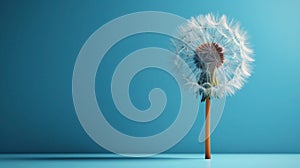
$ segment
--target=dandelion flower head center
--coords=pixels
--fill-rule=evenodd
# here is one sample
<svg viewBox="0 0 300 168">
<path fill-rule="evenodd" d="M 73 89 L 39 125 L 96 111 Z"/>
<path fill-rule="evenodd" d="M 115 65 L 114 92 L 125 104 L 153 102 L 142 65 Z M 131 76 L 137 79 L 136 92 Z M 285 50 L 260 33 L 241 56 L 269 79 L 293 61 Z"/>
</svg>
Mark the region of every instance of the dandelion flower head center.
<svg viewBox="0 0 300 168">
<path fill-rule="evenodd" d="M 224 57 L 223 48 L 219 45 L 218 44 L 213 42 L 214 43 L 204 43 L 199 46 L 195 51 L 194 62 L 196 64 L 197 68 L 199 68 L 204 71 L 212 71 L 216 68 L 220 67 L 224 62 Z"/>
<path fill-rule="evenodd" d="M 197 82 L 201 87 L 202 88 L 198 90 L 203 94 L 201 101 L 204 101 L 206 98 L 211 96 L 211 88 L 217 86 L 218 84 L 218 80 L 215 73 L 217 68 L 221 66 L 222 65 L 224 61 L 224 57 L 223 48 L 218 45 L 217 43 L 213 42 L 211 43 L 203 43 L 199 45 L 200 46 L 196 48 L 194 56 L 194 62 L 197 68 L 199 68 L 201 71 L 199 78 Z"/>
</svg>

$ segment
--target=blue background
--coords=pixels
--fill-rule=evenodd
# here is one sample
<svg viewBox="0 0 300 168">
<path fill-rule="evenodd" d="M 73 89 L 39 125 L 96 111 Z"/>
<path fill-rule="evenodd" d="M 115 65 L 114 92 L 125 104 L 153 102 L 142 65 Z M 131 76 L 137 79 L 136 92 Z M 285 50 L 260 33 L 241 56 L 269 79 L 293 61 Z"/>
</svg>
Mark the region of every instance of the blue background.
<svg viewBox="0 0 300 168">
<path fill-rule="evenodd" d="M 261 1 L 257 0 L 249 1 L 209 1 L 205 0 L 181 1 L 129 1 L 113 0 L 105 2 L 99 1 L 31 1 L 0 1 L 0 8 L 0 55 L 0 92 L 1 96 L 0 105 L 0 153 L 28 152 L 32 153 L 55 152 L 107 152 L 91 140 L 82 128 L 75 113 L 72 100 L 72 74 L 75 61 L 81 47 L 90 35 L 101 26 L 107 22 L 122 15 L 138 11 L 153 10 L 169 12 L 187 18 L 201 14 L 212 13 L 225 14 L 240 21 L 243 27 L 247 29 L 255 52 L 255 67 L 253 75 L 243 89 L 232 97 L 228 98 L 222 119 L 212 136 L 212 153 L 270 153 L 274 152 L 287 153 L 300 153 L 300 105 L 299 100 L 300 88 L 299 67 L 300 56 L 299 52 L 300 26 L 299 18 L 300 14 L 300 2 L 295 0 Z M 160 87 L 165 90 L 168 97 L 168 103 L 164 114 L 155 123 L 143 125 L 131 122 L 118 114 L 111 98 L 109 86 L 112 73 L 116 65 L 129 53 L 140 48 L 153 46 L 166 48 L 170 48 L 169 38 L 155 34 L 143 34 L 130 37 L 121 41 L 108 52 L 100 66 L 96 80 L 98 101 L 108 120 L 118 129 L 131 135 L 143 136 L 157 133 L 167 127 L 174 119 L 178 110 L 179 94 L 175 81 L 167 74 L 157 69 L 147 69 L 139 73 L 132 82 L 130 92 L 133 102 L 138 108 L 145 109 L 150 106 L 147 98 L 149 90 L 154 87 Z M 203 112 L 200 112 L 196 123 L 188 135 L 177 145 L 166 152 L 203 152 L 203 144 L 198 144 L 197 140 L 199 131 L 203 123 Z"/>
</svg>

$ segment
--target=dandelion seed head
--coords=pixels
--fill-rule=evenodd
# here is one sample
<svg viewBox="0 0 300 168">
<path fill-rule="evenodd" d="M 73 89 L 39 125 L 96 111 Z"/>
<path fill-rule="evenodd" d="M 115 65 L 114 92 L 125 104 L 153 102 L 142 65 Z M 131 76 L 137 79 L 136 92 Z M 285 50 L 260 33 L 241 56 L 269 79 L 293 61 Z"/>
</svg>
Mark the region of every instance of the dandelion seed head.
<svg viewBox="0 0 300 168">
<path fill-rule="evenodd" d="M 217 97 L 217 98 L 229 95 L 233 95 L 236 91 L 242 88 L 247 78 L 251 76 L 252 67 L 251 64 L 254 60 L 252 56 L 253 51 L 251 50 L 247 41 L 247 33 L 241 28 L 240 24 L 232 20 L 230 20 L 224 15 L 220 16 L 215 16 L 211 14 L 207 14 L 192 18 L 178 28 L 178 35 L 179 39 L 174 40 L 174 45 L 176 48 L 176 54 L 185 61 L 193 71 L 193 74 L 186 75 L 185 78 L 186 84 L 198 95 L 202 95 L 201 101 L 203 101 L 208 97 Z M 176 66 L 180 68 L 177 61 Z"/>
</svg>

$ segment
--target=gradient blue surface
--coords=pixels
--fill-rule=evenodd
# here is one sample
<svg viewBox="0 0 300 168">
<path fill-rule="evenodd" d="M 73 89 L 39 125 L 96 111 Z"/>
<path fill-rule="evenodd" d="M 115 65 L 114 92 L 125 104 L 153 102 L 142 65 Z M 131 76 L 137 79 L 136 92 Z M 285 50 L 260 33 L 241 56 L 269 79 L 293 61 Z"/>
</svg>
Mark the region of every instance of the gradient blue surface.
<svg viewBox="0 0 300 168">
<path fill-rule="evenodd" d="M 248 31 L 255 53 L 256 59 L 254 73 L 245 87 L 234 96 L 228 98 L 222 120 L 212 136 L 212 153 L 300 153 L 300 147 L 300 110 L 299 96 L 300 92 L 299 63 L 300 34 L 299 11 L 300 2 L 295 0 L 237 1 L 233 0 L 223 1 L 215 1 L 198 0 L 175 2 L 171 0 L 163 1 L 128 1 L 114 0 L 105 2 L 99 1 L 33 1 L 0 1 L 0 19 L 1 23 L 0 32 L 0 74 L 1 78 L 0 87 L 1 98 L 0 105 L 0 153 L 29 152 L 107 152 L 91 140 L 83 130 L 75 114 L 72 99 L 72 77 L 73 67 L 80 48 L 91 34 L 105 23 L 117 17 L 133 12 L 149 10 L 155 10 L 173 13 L 186 18 L 210 12 L 214 13 L 225 14 L 241 22 L 242 26 Z M 168 98 L 168 103 L 163 116 L 153 123 L 142 125 L 131 122 L 118 114 L 111 99 L 109 87 L 112 73 L 116 65 L 128 54 L 137 49 L 145 47 L 157 47 L 170 48 L 169 38 L 155 34 L 141 34 L 122 40 L 108 52 L 100 66 L 96 80 L 98 101 L 108 120 L 118 129 L 132 135 L 142 136 L 154 134 L 166 128 L 174 119 L 178 110 L 179 94 L 175 81 L 167 74 L 156 69 L 148 69 L 139 73 L 132 82 L 130 92 L 134 104 L 139 108 L 144 109 L 148 107 L 149 103 L 147 98 L 149 90 L 154 87 L 160 87 L 165 90 Z M 203 111 L 201 111 L 196 123 L 188 135 L 177 145 L 168 151 L 172 153 L 193 152 L 203 152 L 203 144 L 198 144 L 197 140 L 200 129 L 203 123 Z"/>
<path fill-rule="evenodd" d="M 47 155 L 30 155 L 0 155 L 0 164 L 5 167 L 19 168 L 20 167 L 25 168 L 29 167 L 32 168 L 41 167 L 46 168 L 51 167 L 78 168 L 84 167 L 88 168 L 95 167 L 108 167 L 112 168 L 123 167 L 127 168 L 138 167 L 153 168 L 151 167 L 160 168 L 171 167 L 178 168 L 182 167 L 187 168 L 233 168 L 237 167 L 250 168 L 266 168 L 270 167 L 275 168 L 298 167 L 300 166 L 300 161 L 299 163 L 300 155 L 298 154 L 215 154 L 211 160 L 206 160 L 197 154 L 165 154 L 150 158 L 141 158 L 137 159 L 129 158 L 124 158 L 113 155 L 105 154 L 100 155 L 86 154 L 72 154 L 66 155 L 62 154 L 58 155 L 57 154 Z"/>
</svg>

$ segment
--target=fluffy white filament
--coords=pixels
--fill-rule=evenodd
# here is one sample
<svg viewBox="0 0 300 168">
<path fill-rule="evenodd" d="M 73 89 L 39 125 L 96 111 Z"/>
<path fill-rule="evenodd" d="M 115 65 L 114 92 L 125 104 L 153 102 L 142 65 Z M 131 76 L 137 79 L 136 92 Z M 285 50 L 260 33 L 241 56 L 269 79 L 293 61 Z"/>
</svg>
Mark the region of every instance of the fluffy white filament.
<svg viewBox="0 0 300 168">
<path fill-rule="evenodd" d="M 232 20 L 228 20 L 225 15 L 218 17 L 211 14 L 201 15 L 195 18 L 193 17 L 178 28 L 178 39 L 173 41 L 176 48 L 177 55 L 187 63 L 193 71 L 193 74 L 185 75 L 186 84 L 190 86 L 197 94 L 201 94 L 200 90 L 204 93 L 208 93 L 212 97 L 222 97 L 228 95 L 232 95 L 243 86 L 247 79 L 251 74 L 251 64 L 254 60 L 251 56 L 253 52 L 249 47 L 247 40 L 246 32 L 240 29 L 240 25 Z M 199 46 L 206 44 L 212 44 L 214 43 L 221 47 L 224 55 L 224 60 L 222 65 L 209 72 L 214 73 L 217 81 L 216 84 L 209 87 L 204 87 L 198 83 L 198 81 L 193 81 L 191 76 L 194 75 L 197 80 L 199 79 L 200 75 L 204 70 L 196 66 L 194 59 L 196 53 L 200 61 L 208 62 L 207 54 L 197 54 Z M 216 55 L 215 47 L 211 52 L 212 57 Z M 180 70 L 180 66 L 177 61 L 176 65 Z M 202 52 L 206 52 L 206 50 L 202 50 Z"/>
</svg>

